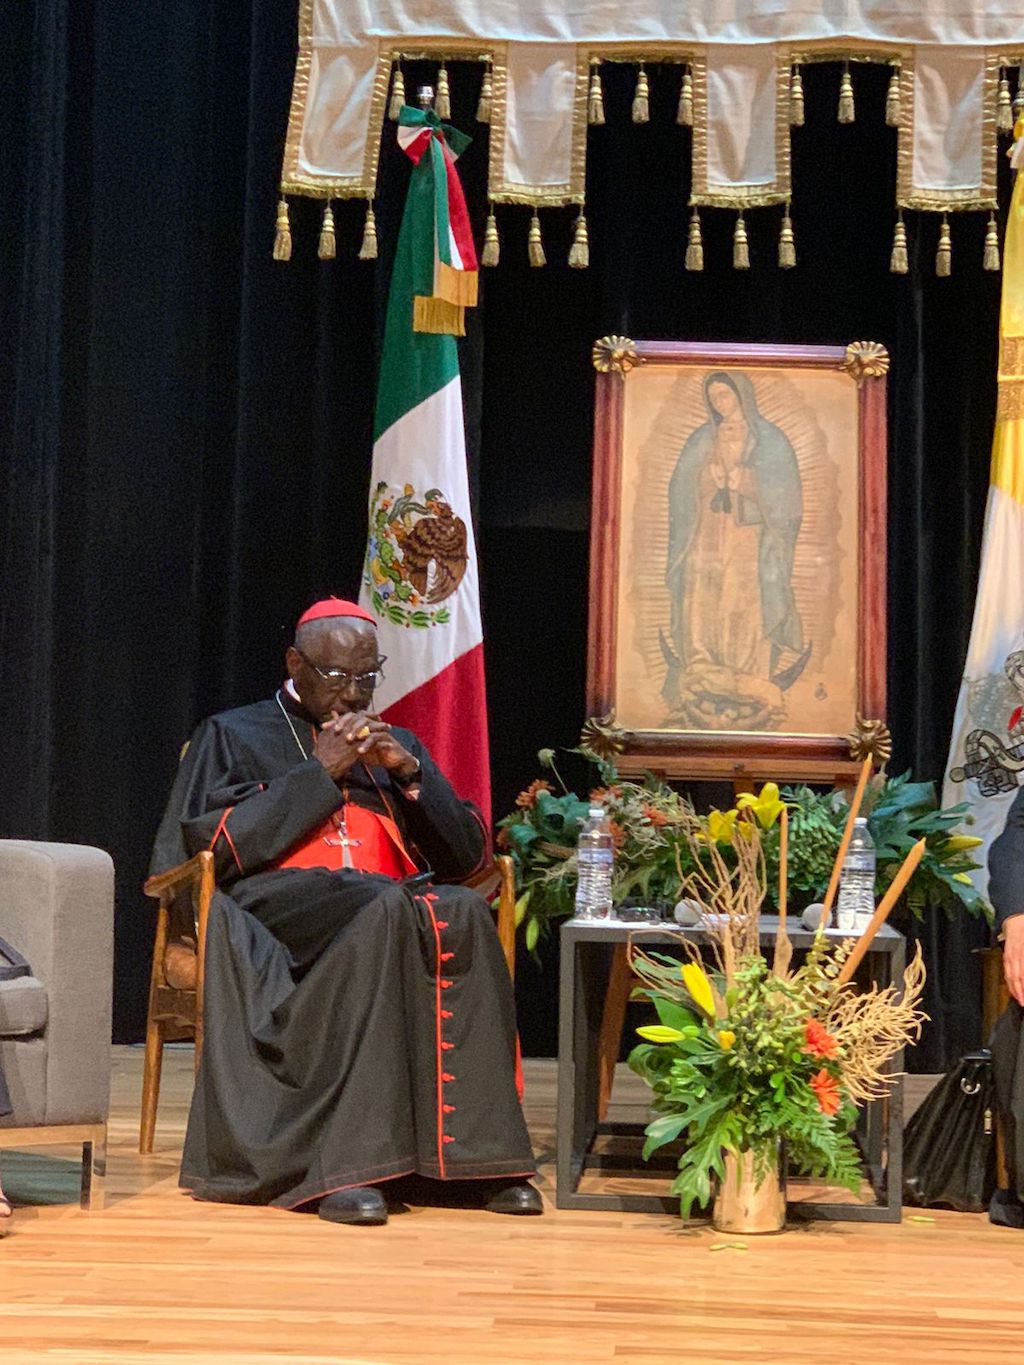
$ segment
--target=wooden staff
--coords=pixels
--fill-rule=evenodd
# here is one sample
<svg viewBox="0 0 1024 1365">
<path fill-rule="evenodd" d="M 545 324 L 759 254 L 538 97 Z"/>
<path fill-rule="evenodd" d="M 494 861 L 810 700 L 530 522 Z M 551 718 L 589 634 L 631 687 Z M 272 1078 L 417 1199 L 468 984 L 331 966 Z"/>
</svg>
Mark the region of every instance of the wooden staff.
<svg viewBox="0 0 1024 1365">
<path fill-rule="evenodd" d="M 847 821 L 834 864 L 823 904 L 823 910 L 818 929 L 818 933 L 823 933 L 830 923 L 832 908 L 838 888 L 842 869 L 852 836 L 856 819 L 859 813 L 867 783 L 872 770 L 872 759 L 869 755 L 864 761 L 851 803 Z"/>
<path fill-rule="evenodd" d="M 773 971 L 778 976 L 783 977 L 787 974 L 792 954 L 792 945 L 787 932 L 788 862 L 788 808 L 784 807 L 780 815 L 779 852 L 779 892 L 778 896 L 779 922 L 776 939 Z"/>
<path fill-rule="evenodd" d="M 927 842 L 922 838 L 913 847 L 890 885 L 867 927 L 858 940 L 836 979 L 837 985 L 841 986 L 850 980 L 867 952 L 874 938 L 893 908 L 922 859 Z"/>
</svg>

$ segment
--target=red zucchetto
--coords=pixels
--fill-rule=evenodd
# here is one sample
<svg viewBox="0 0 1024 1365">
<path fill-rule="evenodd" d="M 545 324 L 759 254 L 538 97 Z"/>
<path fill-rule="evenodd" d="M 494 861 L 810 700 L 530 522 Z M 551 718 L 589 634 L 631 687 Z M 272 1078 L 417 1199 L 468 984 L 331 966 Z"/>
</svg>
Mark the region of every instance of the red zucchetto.
<svg viewBox="0 0 1024 1365">
<path fill-rule="evenodd" d="M 376 626 L 377 622 L 373 615 L 357 603 L 335 597 L 319 600 L 309 607 L 300 617 L 296 624 L 296 629 L 309 622 L 321 619 L 335 617 L 344 617 L 364 620 Z"/>
</svg>

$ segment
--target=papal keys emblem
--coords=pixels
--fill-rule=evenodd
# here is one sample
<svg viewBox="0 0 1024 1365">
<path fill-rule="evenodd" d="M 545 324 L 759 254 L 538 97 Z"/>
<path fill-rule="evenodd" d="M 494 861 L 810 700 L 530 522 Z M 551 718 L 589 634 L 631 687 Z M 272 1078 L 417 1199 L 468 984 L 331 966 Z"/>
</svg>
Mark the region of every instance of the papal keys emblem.
<svg viewBox="0 0 1024 1365">
<path fill-rule="evenodd" d="M 370 591 L 373 608 L 378 617 L 394 624 L 420 628 L 448 623 L 451 613 L 442 603 L 456 591 L 466 572 L 468 557 L 467 525 L 453 510 L 442 491 L 434 487 L 420 497 L 410 483 L 399 491 L 382 481 L 373 490 L 370 508 L 370 528 L 363 580 Z"/>
<path fill-rule="evenodd" d="M 988 797 L 1010 792 L 1018 786 L 1024 773 L 1024 651 L 1014 651 L 1006 660 L 1001 674 L 992 674 L 972 681 L 968 686 L 968 714 L 974 725 L 964 740 L 965 760 L 963 766 L 950 769 L 950 778 L 955 782 L 975 779 L 981 796 Z"/>
</svg>

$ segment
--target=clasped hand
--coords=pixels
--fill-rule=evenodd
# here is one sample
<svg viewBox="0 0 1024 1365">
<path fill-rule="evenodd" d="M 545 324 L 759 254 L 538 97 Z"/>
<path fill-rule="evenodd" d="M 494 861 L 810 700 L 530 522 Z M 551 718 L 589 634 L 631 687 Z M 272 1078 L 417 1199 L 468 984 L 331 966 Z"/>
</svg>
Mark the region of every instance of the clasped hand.
<svg viewBox="0 0 1024 1365">
<path fill-rule="evenodd" d="M 334 780 L 341 779 L 357 762 L 364 761 L 381 766 L 400 775 L 414 772 L 418 762 L 395 738 L 389 726 L 373 712 L 358 711 L 341 715 L 334 712 L 321 730 L 314 747 L 314 755 Z"/>
</svg>

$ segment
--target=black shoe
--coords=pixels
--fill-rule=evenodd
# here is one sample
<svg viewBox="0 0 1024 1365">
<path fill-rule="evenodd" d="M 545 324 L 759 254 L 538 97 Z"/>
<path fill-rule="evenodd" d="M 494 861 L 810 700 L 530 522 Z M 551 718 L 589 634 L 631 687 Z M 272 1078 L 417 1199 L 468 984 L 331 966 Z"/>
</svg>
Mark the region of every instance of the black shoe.
<svg viewBox="0 0 1024 1365">
<path fill-rule="evenodd" d="M 382 1225 L 388 1221 L 387 1207 L 383 1194 L 374 1186 L 350 1188 L 327 1195 L 320 1202 L 317 1215 L 326 1221 L 354 1225 Z"/>
<path fill-rule="evenodd" d="M 524 1181 L 506 1185 L 490 1197 L 484 1205 L 485 1209 L 493 1213 L 511 1215 L 539 1215 L 543 1213 L 544 1209 L 541 1194 L 529 1183 Z"/>
</svg>

